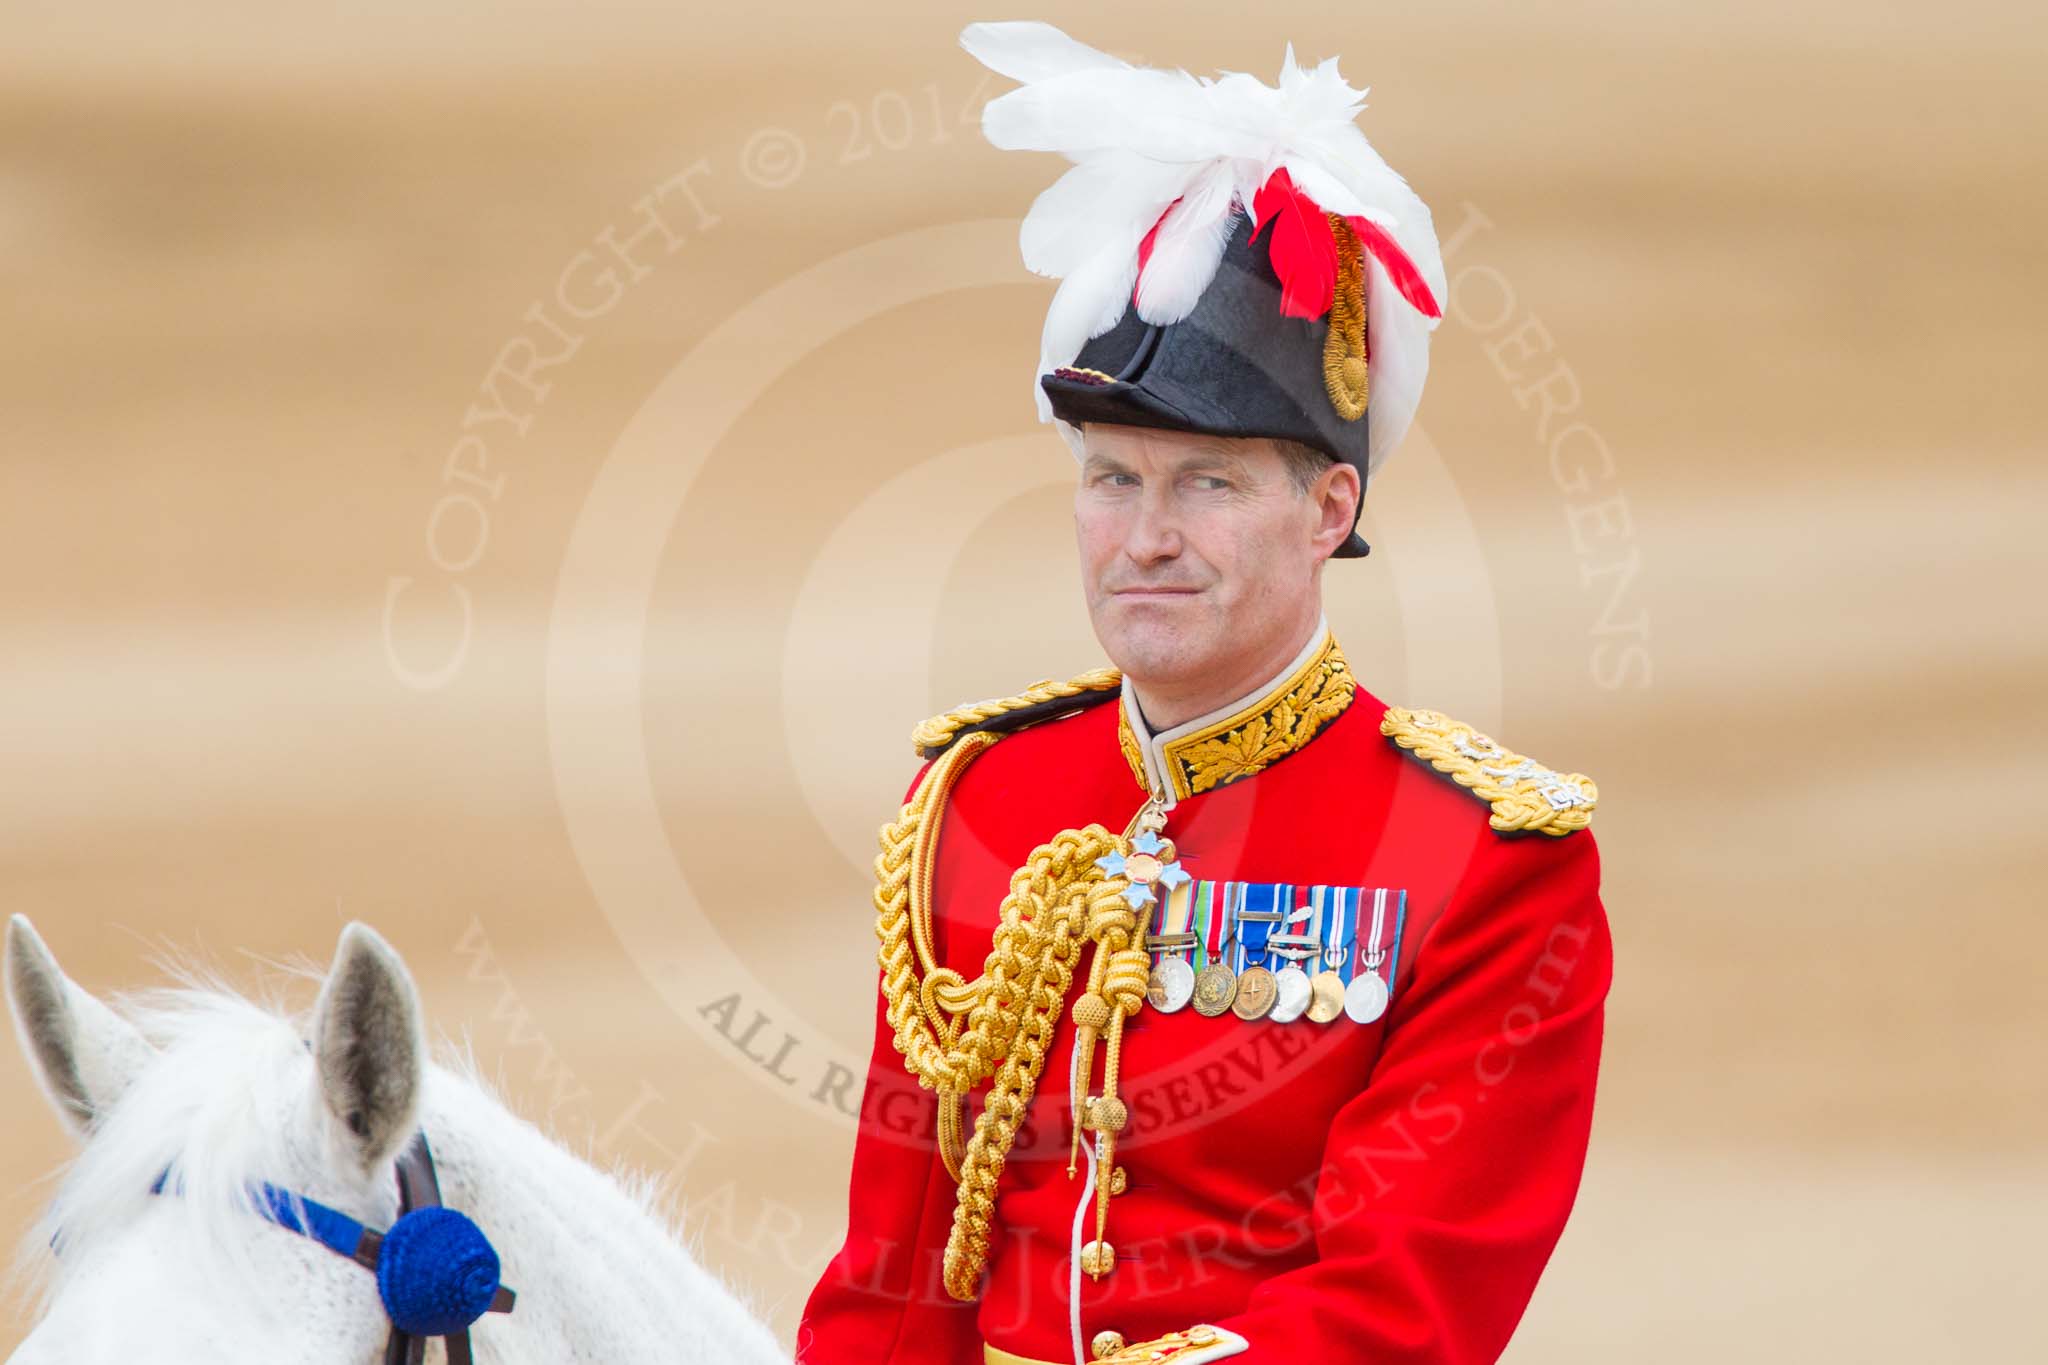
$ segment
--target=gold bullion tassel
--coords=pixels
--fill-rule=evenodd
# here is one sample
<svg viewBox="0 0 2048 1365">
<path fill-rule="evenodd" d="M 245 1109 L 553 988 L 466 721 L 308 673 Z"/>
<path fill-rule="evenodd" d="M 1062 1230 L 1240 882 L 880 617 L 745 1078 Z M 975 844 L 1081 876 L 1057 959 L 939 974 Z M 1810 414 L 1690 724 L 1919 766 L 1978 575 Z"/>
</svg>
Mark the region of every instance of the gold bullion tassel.
<svg viewBox="0 0 2048 1365">
<path fill-rule="evenodd" d="M 1135 952 L 1141 1001 L 1147 960 L 1127 878 L 1105 870 L 1133 852 L 1132 842 L 1097 825 L 1061 831 L 1014 873 L 983 972 L 971 983 L 937 962 L 931 941 L 931 875 L 945 800 L 966 764 L 1001 738 L 994 732 L 969 732 L 937 759 L 897 819 L 882 828 L 876 871 L 878 958 L 894 1045 L 920 1083 L 940 1096 L 941 1157 L 959 1182 L 954 1221 L 943 1258 L 942 1279 L 950 1296 L 966 1302 L 976 1298 L 990 1243 L 995 1195 L 1004 1163 L 1033 1096 L 1086 940 L 1096 943 L 1088 981 L 1121 997 L 1125 955 Z M 958 1105 L 978 1083 L 993 1078 L 971 1139 L 959 1147 Z M 1112 1085 L 1121 1029 L 1113 1023 L 1107 1050 Z"/>
<path fill-rule="evenodd" d="M 1338 253 L 1337 278 L 1333 294 L 1324 354 L 1324 373 L 1328 395 L 1337 413 L 1346 421 L 1355 421 L 1366 414 L 1368 399 L 1368 362 L 1366 346 L 1366 311 L 1362 246 L 1354 229 L 1338 214 L 1328 214 Z"/>
</svg>

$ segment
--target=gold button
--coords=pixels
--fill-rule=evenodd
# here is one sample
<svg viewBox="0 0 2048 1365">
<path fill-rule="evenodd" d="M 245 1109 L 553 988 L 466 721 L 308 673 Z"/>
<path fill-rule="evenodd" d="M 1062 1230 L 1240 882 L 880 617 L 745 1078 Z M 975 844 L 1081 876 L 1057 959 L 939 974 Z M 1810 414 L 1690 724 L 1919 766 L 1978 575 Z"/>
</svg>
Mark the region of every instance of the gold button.
<svg viewBox="0 0 2048 1365">
<path fill-rule="evenodd" d="M 1097 1360 L 1104 1359 L 1122 1350 L 1125 1345 L 1125 1340 L 1121 1334 L 1112 1330 L 1104 1330 L 1093 1337 L 1091 1343 L 1092 1353 Z"/>
<path fill-rule="evenodd" d="M 1081 1250 L 1080 1263 L 1082 1270 L 1097 1280 L 1114 1269 L 1114 1246 L 1103 1240 L 1096 1240 L 1088 1243 Z"/>
<path fill-rule="evenodd" d="M 1190 1344 L 1197 1347 L 1203 1347 L 1213 1344 L 1219 1339 L 1218 1334 L 1214 1328 L 1203 1324 L 1192 1329 L 1188 1332 L 1188 1339 Z"/>
</svg>

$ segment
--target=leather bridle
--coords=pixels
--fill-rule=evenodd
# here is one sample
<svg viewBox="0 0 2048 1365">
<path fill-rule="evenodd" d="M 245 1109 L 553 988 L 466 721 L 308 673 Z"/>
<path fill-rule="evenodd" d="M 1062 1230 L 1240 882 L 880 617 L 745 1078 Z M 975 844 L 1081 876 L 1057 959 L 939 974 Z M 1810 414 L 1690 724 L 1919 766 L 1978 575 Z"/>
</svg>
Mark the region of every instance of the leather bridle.
<svg viewBox="0 0 2048 1365">
<path fill-rule="evenodd" d="M 400 1217 L 419 1208 L 442 1207 L 437 1176 L 426 1136 L 422 1129 L 399 1157 L 395 1170 L 400 1200 Z M 427 1338 L 407 1333 L 394 1323 L 386 1346 L 385 1365 L 423 1365 Z M 376 1272 L 385 1233 L 367 1229 L 352 1259 Z M 472 1365 L 472 1350 L 467 1327 L 444 1337 L 449 1365 Z M 515 1292 L 501 1284 L 497 1286 L 487 1312 L 511 1313 L 515 1304 Z"/>
<path fill-rule="evenodd" d="M 468 1325 L 484 1312 L 511 1313 L 515 1304 L 516 1292 L 496 1281 L 496 1255 L 478 1228 L 455 1210 L 446 1210 L 439 1221 L 458 1225 L 469 1252 L 483 1261 L 482 1269 L 490 1275 L 487 1307 L 476 1292 L 467 1308 L 456 1310 L 445 1330 L 427 1332 L 401 1327 L 387 1280 L 386 1245 L 405 1230 L 407 1216 L 426 1209 L 443 1209 L 433 1158 L 423 1130 L 419 1131 L 398 1158 L 395 1169 L 401 1212 L 390 1230 L 373 1229 L 328 1206 L 267 1183 L 252 1188 L 257 1212 L 269 1221 L 316 1242 L 377 1274 L 380 1298 L 393 1322 L 384 1357 L 385 1365 L 423 1365 L 428 1337 L 437 1334 L 445 1341 L 449 1365 L 473 1365 Z M 465 1287 L 436 1282 L 434 1257 L 401 1257 L 407 1275 L 425 1276 L 439 1315 L 449 1314 L 446 1301 Z M 152 1185 L 152 1193 L 163 1193 L 170 1174 L 168 1168 Z M 474 1262 L 453 1269 L 477 1270 Z"/>
</svg>

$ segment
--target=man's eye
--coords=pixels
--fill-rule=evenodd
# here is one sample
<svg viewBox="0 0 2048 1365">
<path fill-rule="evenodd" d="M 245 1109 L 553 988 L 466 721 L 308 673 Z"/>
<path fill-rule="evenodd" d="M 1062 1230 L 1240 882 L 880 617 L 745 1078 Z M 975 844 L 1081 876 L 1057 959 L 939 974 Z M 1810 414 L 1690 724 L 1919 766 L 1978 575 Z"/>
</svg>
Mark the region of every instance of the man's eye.
<svg viewBox="0 0 2048 1365">
<path fill-rule="evenodd" d="M 1105 481 L 1112 486 L 1121 487 L 1132 487 L 1137 485 L 1138 480 L 1135 475 L 1128 473 L 1113 473 L 1105 476 Z"/>
<path fill-rule="evenodd" d="M 1196 487 L 1204 491 L 1217 491 L 1230 487 L 1227 479 L 1221 476 L 1196 476 L 1194 482 Z"/>
</svg>

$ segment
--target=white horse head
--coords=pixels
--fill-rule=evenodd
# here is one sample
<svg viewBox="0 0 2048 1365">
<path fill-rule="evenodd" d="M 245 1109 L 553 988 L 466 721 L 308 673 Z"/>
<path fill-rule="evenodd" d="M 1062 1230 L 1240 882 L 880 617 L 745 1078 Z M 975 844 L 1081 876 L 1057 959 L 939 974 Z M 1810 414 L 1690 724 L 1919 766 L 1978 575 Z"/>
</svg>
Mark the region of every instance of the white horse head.
<svg viewBox="0 0 2048 1365">
<path fill-rule="evenodd" d="M 66 978 L 27 920 L 16 915 L 7 927 L 5 977 L 14 1022 L 41 1088 L 82 1147 L 27 1248 L 42 1282 L 41 1319 L 10 1365 L 112 1365 L 116 1362 L 273 1361 L 304 1365 L 379 1365 L 392 1327 L 372 1271 L 260 1214 L 262 1186 L 290 1191 L 381 1230 L 400 1214 L 394 1163 L 418 1131 L 430 1137 L 444 1204 L 471 1217 L 496 1248 L 503 1282 L 518 1293 L 514 1312 L 484 1316 L 469 1333 L 477 1361 L 497 1365 L 584 1360 L 654 1360 L 726 1365 L 787 1361 L 766 1328 L 684 1251 L 642 1184 L 629 1188 L 577 1159 L 502 1105 L 459 1057 L 451 1067 L 429 1060 L 415 987 L 396 951 L 363 924 L 348 925 L 310 1015 L 300 1020 L 223 990 L 194 986 L 129 998 L 114 1010 Z"/>
</svg>

